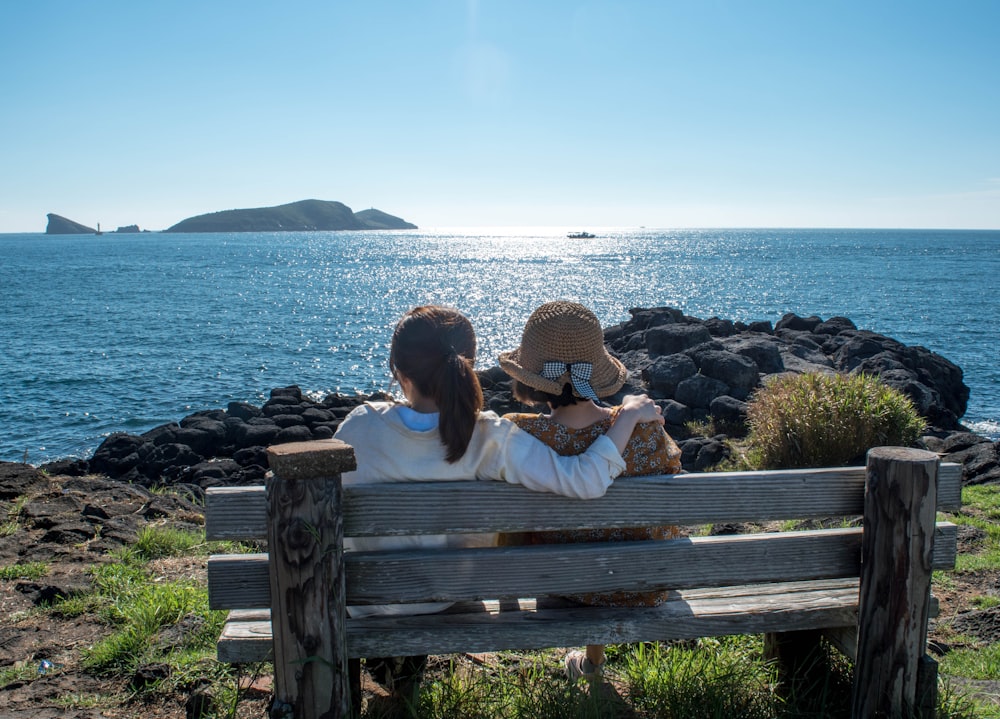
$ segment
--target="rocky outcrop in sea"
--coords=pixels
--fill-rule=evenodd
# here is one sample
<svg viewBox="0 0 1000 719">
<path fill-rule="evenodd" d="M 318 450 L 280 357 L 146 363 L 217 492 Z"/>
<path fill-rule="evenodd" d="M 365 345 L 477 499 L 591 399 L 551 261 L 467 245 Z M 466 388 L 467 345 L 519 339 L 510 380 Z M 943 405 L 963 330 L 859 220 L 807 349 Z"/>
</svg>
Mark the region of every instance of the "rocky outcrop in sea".
<svg viewBox="0 0 1000 719">
<path fill-rule="evenodd" d="M 970 395 L 959 366 L 920 346 L 908 346 L 883 335 L 857 328 L 851 320 L 840 316 L 826 319 L 788 314 L 773 326 L 770 322 L 741 323 L 712 317 L 706 320 L 688 316 L 676 308 L 630 309 L 631 320 L 604 330 L 606 343 L 630 371 L 629 379 L 621 393 L 647 393 L 661 404 L 668 430 L 682 448 L 684 469 L 701 472 L 727 457 L 726 435 L 691 436 L 686 424 L 711 418 L 733 436 L 743 433 L 747 399 L 770 376 L 788 372 L 864 372 L 878 376 L 911 398 L 929 426 L 921 445 L 963 465 L 964 483 L 1000 482 L 1000 444 L 974 434 L 960 424 Z M 212 485 L 261 483 L 267 470 L 266 446 L 273 444 L 331 437 L 350 409 L 367 400 L 384 399 L 386 395 L 355 396 L 331 395 L 319 400 L 310 399 L 296 386 L 273 389 L 263 406 L 234 402 L 226 408 L 201 411 L 138 435 L 118 432 L 109 436 L 88 460 L 59 461 L 43 467 L 51 473 L 78 475 L 96 473 L 145 486 L 182 485 L 196 495 Z M 527 410 L 511 397 L 509 377 L 497 366 L 480 373 L 488 408 L 500 413 Z"/>
</svg>

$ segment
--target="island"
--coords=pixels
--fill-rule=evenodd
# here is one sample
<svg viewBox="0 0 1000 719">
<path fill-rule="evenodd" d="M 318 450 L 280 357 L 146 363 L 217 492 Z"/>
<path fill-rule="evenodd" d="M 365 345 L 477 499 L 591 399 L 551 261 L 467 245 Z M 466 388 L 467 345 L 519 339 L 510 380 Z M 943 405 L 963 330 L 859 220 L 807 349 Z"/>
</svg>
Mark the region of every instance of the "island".
<svg viewBox="0 0 1000 719">
<path fill-rule="evenodd" d="M 50 212 L 47 216 L 48 221 L 45 234 L 96 234 L 96 229 L 86 226 L 82 224 Z"/>
<path fill-rule="evenodd" d="M 347 206 L 340 202 L 309 199 L 288 204 L 271 207 L 228 210 L 191 217 L 168 228 L 164 232 L 258 232 L 417 229 L 416 225 L 373 208 L 355 213 Z"/>
<path fill-rule="evenodd" d="M 374 208 L 357 212 L 340 202 L 309 199 L 278 206 L 258 208 L 228 210 L 190 217 L 164 230 L 172 233 L 315 231 L 418 229 L 416 225 Z M 102 234 L 99 229 L 95 229 L 53 213 L 49 213 L 45 234 Z M 115 233 L 136 233 L 141 232 L 137 224 L 119 226 Z"/>
</svg>

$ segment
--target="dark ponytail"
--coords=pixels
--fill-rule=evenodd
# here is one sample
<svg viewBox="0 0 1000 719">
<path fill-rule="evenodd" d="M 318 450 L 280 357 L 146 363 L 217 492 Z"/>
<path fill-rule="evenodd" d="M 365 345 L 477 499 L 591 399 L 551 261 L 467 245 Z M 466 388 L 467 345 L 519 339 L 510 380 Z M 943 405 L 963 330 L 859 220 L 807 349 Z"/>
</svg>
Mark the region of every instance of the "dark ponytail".
<svg viewBox="0 0 1000 719">
<path fill-rule="evenodd" d="M 473 368 L 476 351 L 476 338 L 471 324 L 465 316 L 454 310 L 437 306 L 422 306 L 410 310 L 399 322 L 394 331 L 390 352 L 390 366 L 394 374 L 400 373 L 413 383 L 418 392 L 436 402 L 440 413 L 439 428 L 442 443 L 446 449 L 446 460 L 451 464 L 463 456 L 471 439 L 479 413 L 483 406 L 482 390 Z"/>
</svg>

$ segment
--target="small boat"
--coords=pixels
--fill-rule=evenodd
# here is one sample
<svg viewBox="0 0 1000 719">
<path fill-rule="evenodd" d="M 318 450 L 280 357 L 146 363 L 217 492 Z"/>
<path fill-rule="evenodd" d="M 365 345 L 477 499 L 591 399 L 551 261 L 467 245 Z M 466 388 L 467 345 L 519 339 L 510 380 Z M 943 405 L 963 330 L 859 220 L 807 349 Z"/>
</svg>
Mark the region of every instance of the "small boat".
<svg viewBox="0 0 1000 719">
<path fill-rule="evenodd" d="M 571 239 L 582 239 L 593 238 L 596 236 L 591 233 L 583 231 L 576 232 L 571 232 L 567 234 L 567 237 Z"/>
<path fill-rule="evenodd" d="M 98 221 L 97 226 L 97 228 L 95 234 L 96 235 L 103 235 L 103 233 L 100 228 L 100 224 Z"/>
</svg>

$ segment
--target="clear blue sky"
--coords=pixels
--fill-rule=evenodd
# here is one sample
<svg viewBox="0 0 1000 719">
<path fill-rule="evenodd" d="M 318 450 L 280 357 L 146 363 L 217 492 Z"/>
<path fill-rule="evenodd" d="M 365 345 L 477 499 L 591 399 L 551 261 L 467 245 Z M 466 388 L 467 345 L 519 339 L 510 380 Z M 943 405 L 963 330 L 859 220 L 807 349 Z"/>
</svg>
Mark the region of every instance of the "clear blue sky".
<svg viewBox="0 0 1000 719">
<path fill-rule="evenodd" d="M 713 227 L 751 226 L 1000 228 L 1000 1 L 758 0 L 523 0 L 273 1 L 3 0 L 0 20 L 0 232 L 43 232 L 48 211 L 107 229 L 134 223 L 153 231 L 206 211 L 274 205 L 309 198 L 341 201 L 357 210 L 374 206 L 422 226 Z"/>
</svg>

